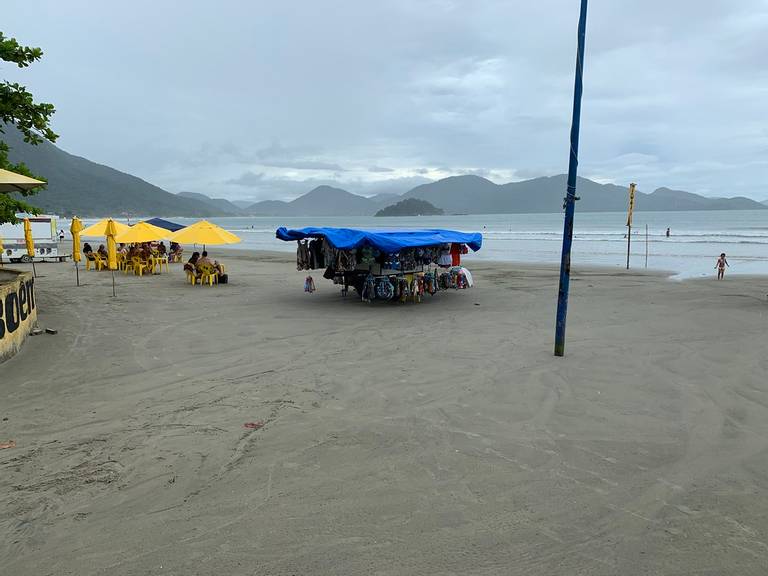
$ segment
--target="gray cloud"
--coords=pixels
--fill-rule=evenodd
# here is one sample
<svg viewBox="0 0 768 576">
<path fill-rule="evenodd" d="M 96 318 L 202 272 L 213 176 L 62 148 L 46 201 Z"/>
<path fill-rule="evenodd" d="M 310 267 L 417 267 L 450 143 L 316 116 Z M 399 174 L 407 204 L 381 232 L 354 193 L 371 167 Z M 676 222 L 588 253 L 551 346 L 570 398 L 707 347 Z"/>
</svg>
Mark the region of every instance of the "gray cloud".
<svg viewBox="0 0 768 576">
<path fill-rule="evenodd" d="M 347 170 L 337 164 L 319 161 L 307 160 L 270 160 L 260 162 L 261 165 L 282 168 L 291 168 L 299 170 L 325 170 L 337 172 L 343 172 Z"/>
<path fill-rule="evenodd" d="M 240 175 L 239 177 L 228 180 L 224 183 L 238 186 L 251 187 L 251 188 L 260 186 L 264 184 L 264 174 L 247 171 Z"/>
<path fill-rule="evenodd" d="M 299 187 L 330 178 L 343 187 L 385 185 L 387 181 L 418 176 L 439 177 L 430 166 L 503 178 L 563 172 L 567 169 L 577 3 L 567 0 L 528 3 L 494 0 L 472 3 L 449 0 L 393 0 L 383 3 L 342 0 L 250 3 L 245 0 L 223 0 L 221 6 L 190 0 L 181 13 L 177 4 L 140 0 L 128 3 L 5 0 L 3 15 L 4 33 L 46 50 L 44 60 L 27 69 L 4 68 L 2 77 L 27 85 L 39 98 L 57 105 L 54 127 L 65 150 L 132 173 L 171 190 L 200 190 L 235 198 L 244 194 L 289 197 Z M 768 43 L 768 4 L 763 0 L 616 0 L 591 5 L 588 26 L 580 158 L 581 174 L 622 183 L 634 179 L 645 190 L 666 186 L 711 194 L 768 197 L 763 183 L 768 136 L 761 130 L 768 112 L 768 80 L 762 70 Z M 202 51 L 191 51 L 201 37 L 217 38 Z"/>
<path fill-rule="evenodd" d="M 391 168 L 384 167 L 378 166 L 372 166 L 368 168 L 368 171 L 372 173 L 390 173 L 395 171 Z"/>
</svg>

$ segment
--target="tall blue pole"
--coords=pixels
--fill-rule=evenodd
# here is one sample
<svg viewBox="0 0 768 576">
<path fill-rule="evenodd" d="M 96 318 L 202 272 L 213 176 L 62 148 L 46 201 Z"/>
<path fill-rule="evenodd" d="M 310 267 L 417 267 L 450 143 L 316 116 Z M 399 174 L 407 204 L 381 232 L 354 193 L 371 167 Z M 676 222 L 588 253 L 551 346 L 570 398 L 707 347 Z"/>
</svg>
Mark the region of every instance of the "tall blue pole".
<svg viewBox="0 0 768 576">
<path fill-rule="evenodd" d="M 588 0 L 581 0 L 580 16 L 578 26 L 578 43 L 571 131 L 570 136 L 570 153 L 566 195 L 564 202 L 565 215 L 558 299 L 554 355 L 563 357 L 565 350 L 565 334 L 570 276 L 571 252 L 576 194 L 578 159 L 578 150 L 582 92 L 583 66 L 586 29 L 587 6 Z"/>
</svg>

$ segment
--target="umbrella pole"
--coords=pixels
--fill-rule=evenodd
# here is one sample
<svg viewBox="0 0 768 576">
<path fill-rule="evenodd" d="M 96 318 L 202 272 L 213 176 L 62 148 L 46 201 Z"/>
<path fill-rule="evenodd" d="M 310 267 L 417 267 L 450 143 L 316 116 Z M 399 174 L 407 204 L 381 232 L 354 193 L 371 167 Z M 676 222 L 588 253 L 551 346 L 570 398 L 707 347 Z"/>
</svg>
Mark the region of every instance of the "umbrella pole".
<svg viewBox="0 0 768 576">
<path fill-rule="evenodd" d="M 35 264 L 34 259 L 32 259 L 33 275 L 35 278 L 37 277 L 36 272 Z"/>
<path fill-rule="evenodd" d="M 112 277 L 112 281 L 113 297 L 117 296 L 116 295 L 115 290 L 115 281 L 114 270 L 111 270 Z"/>
<path fill-rule="evenodd" d="M 78 287 L 80 286 L 79 281 L 79 269 L 78 264 L 79 263 L 75 262 L 76 276 L 76 282 Z"/>
</svg>

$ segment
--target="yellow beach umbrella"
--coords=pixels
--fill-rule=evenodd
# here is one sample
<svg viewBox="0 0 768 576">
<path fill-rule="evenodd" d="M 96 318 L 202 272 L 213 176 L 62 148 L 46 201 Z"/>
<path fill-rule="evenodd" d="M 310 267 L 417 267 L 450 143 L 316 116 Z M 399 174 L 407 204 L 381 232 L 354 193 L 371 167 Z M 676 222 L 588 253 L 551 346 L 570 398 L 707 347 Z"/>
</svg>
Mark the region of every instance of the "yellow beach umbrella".
<svg viewBox="0 0 768 576">
<path fill-rule="evenodd" d="M 36 274 L 34 258 L 34 240 L 32 234 L 31 224 L 28 218 L 24 218 L 23 221 L 25 241 L 27 253 L 32 262 L 33 270 L 33 274 L 36 278 Z"/>
<path fill-rule="evenodd" d="M 33 258 L 35 254 L 34 249 L 34 240 L 32 234 L 31 224 L 28 218 L 24 218 L 23 222 L 24 230 L 25 241 L 27 253 L 29 257 Z"/>
<path fill-rule="evenodd" d="M 79 269 L 77 264 L 81 261 L 80 239 L 80 235 L 83 229 L 83 225 L 79 218 L 74 217 L 71 223 L 70 230 L 72 237 L 72 258 L 75 263 L 76 277 L 76 283 L 79 287 Z"/>
<path fill-rule="evenodd" d="M 117 234 L 116 241 L 120 243 L 135 243 L 150 242 L 167 238 L 172 234 L 167 230 L 144 222 L 140 222 Z"/>
<path fill-rule="evenodd" d="M 77 263 L 81 261 L 80 237 L 83 227 L 81 220 L 75 216 L 71 223 L 70 230 L 72 237 L 72 260 Z"/>
<path fill-rule="evenodd" d="M 81 236 L 86 237 L 106 237 L 106 230 L 108 222 L 112 222 L 116 231 L 116 235 L 117 235 L 131 228 L 125 224 L 109 219 L 104 219 L 94 224 L 87 227 L 81 231 Z"/>
<path fill-rule="evenodd" d="M 182 244 L 192 244 L 215 245 L 230 244 L 239 243 L 241 240 L 238 236 L 212 223 L 205 220 L 201 220 L 170 235 L 170 240 Z"/>
<path fill-rule="evenodd" d="M 43 181 L 12 172 L 4 169 L 0 169 L 0 192 L 13 192 L 24 191 L 47 184 Z"/>
<path fill-rule="evenodd" d="M 117 254 L 115 237 L 117 234 L 117 229 L 113 220 L 109 218 L 106 228 L 105 234 L 107 242 L 107 262 L 109 271 L 117 269 Z"/>
<path fill-rule="evenodd" d="M 117 233 L 117 228 L 116 224 L 112 219 L 108 219 L 105 229 L 105 233 L 107 244 L 107 262 L 108 268 L 111 272 L 112 278 L 113 298 L 115 295 L 115 279 L 114 272 L 117 268 L 117 254 L 115 237 Z"/>
</svg>

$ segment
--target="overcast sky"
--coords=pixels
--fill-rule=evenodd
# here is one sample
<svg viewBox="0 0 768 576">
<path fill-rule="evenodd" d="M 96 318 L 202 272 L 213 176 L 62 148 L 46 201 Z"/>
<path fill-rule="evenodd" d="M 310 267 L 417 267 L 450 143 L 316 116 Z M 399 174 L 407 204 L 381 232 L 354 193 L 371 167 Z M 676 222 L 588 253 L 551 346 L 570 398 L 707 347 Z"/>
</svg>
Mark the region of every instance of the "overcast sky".
<svg viewBox="0 0 768 576">
<path fill-rule="evenodd" d="M 170 1 L 3 0 L 2 32 L 25 44 L 44 48 L 44 60 L 22 71 L 4 64 L 0 78 L 21 81 L 41 100 L 56 104 L 54 123 L 62 149 L 139 176 L 172 192 L 187 190 L 235 199 L 291 198 L 322 182 L 336 182 L 352 192 L 368 194 L 455 174 L 476 173 L 498 183 L 566 172 L 579 0 L 390 0 Z M 579 175 L 622 185 L 634 180 L 644 192 L 665 186 L 711 195 L 768 198 L 768 33 L 768 0 L 591 0 L 588 22 Z"/>
</svg>

